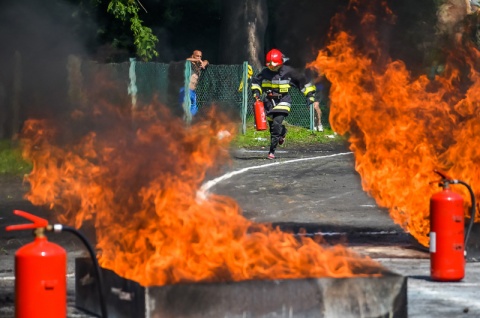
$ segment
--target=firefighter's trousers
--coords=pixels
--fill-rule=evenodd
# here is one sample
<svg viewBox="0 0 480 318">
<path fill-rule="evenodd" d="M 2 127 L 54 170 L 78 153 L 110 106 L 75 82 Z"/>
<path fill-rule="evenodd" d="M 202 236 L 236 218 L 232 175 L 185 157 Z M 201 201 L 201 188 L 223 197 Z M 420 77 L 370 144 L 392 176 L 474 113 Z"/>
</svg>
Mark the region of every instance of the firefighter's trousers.
<svg viewBox="0 0 480 318">
<path fill-rule="evenodd" d="M 283 122 L 286 116 L 286 114 L 282 113 L 274 113 L 269 115 L 268 121 L 269 125 L 269 129 L 271 138 L 270 153 L 275 153 L 275 150 L 278 145 L 280 137 L 285 137 L 287 130 Z"/>
</svg>

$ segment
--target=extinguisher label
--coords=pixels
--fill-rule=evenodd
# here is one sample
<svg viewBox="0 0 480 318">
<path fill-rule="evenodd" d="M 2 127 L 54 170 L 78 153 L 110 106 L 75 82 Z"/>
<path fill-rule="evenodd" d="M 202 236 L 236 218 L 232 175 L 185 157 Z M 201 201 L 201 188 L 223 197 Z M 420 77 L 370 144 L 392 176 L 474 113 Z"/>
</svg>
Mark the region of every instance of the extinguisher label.
<svg viewBox="0 0 480 318">
<path fill-rule="evenodd" d="M 429 249 L 430 253 L 435 253 L 436 251 L 436 233 L 434 232 L 430 232 L 429 236 L 430 240 Z"/>
</svg>

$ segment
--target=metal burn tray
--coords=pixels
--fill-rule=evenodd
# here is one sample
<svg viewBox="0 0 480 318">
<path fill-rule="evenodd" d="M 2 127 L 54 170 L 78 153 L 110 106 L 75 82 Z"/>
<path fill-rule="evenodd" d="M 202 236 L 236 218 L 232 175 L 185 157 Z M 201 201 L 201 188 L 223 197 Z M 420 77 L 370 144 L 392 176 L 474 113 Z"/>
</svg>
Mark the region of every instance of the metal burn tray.
<svg viewBox="0 0 480 318">
<path fill-rule="evenodd" d="M 251 280 L 238 282 L 216 283 L 199 283 L 144 287 L 135 282 L 119 276 L 112 271 L 101 268 L 109 318 L 206 317 L 210 318 L 221 317 L 369 317 L 407 317 L 407 278 L 381 268 L 382 276 L 369 276 L 345 278 L 323 278 L 264 280 Z M 89 258 L 77 258 L 75 262 L 76 306 L 83 311 L 100 315 L 100 306 L 93 266 Z"/>
</svg>

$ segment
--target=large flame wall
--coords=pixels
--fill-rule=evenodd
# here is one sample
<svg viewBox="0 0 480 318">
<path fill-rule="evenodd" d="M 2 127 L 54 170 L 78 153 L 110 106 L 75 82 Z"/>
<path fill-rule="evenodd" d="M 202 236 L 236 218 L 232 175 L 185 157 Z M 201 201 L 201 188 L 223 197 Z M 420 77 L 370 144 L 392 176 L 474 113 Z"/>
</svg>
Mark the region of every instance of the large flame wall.
<svg viewBox="0 0 480 318">
<path fill-rule="evenodd" d="M 291 235 L 269 227 L 252 223 L 241 216 L 237 203 L 230 198 L 214 195 L 198 196 L 197 192 L 207 175 L 215 175 L 220 167 L 228 162 L 228 144 L 231 137 L 221 138 L 220 130 L 234 135 L 236 127 L 225 114 L 215 110 L 189 127 L 162 107 L 148 107 L 132 114 L 122 99 L 114 103 L 90 97 L 90 108 L 74 112 L 71 117 L 56 121 L 33 119 L 26 122 L 22 137 L 25 157 L 33 161 L 34 169 L 27 178 L 32 187 L 27 197 L 35 205 L 48 205 L 57 212 L 59 221 L 79 227 L 90 219 L 96 225 L 100 264 L 144 285 L 158 285 L 190 281 L 224 281 L 249 279 L 319 277 L 323 276 L 346 277 L 353 275 L 359 267 L 372 265 L 372 260 L 353 254 L 342 246 L 326 247 L 308 238 L 299 241 Z M 331 100 L 330 121 L 335 131 L 348 137 L 364 190 L 371 194 L 381 206 L 389 208 L 391 217 L 422 244 L 428 245 L 429 217 L 429 197 L 439 189 L 431 182 L 439 179 L 432 171 L 439 168 L 454 177 L 470 183 L 475 191 L 480 185 L 478 165 L 480 154 L 476 147 L 480 140 L 478 52 L 468 41 L 459 41 L 454 50 L 446 54 L 445 71 L 433 81 L 424 76 L 413 78 L 403 62 L 389 58 L 384 41 L 378 38 L 378 21 L 393 23 L 392 14 L 383 1 L 368 1 L 376 10 L 360 5 L 360 1 L 352 1 L 348 9 L 359 19 L 354 33 L 342 27 L 347 21 L 339 14 L 334 20 L 330 43 L 309 66 L 315 68 L 331 82 Z M 108 90 L 110 96 L 115 89 L 110 86 Z"/>
<path fill-rule="evenodd" d="M 480 161 L 480 127 L 479 52 L 468 39 L 468 35 L 453 37 L 452 49 L 445 48 L 445 71 L 431 80 L 424 75 L 414 78 L 402 61 L 389 58 L 385 43 L 379 40 L 380 25 L 394 21 L 393 14 L 382 1 L 375 1 L 363 6 L 360 1 L 352 1 L 349 9 L 357 19 L 356 30 L 349 32 L 343 16 L 337 16 L 332 27 L 331 42 L 309 66 L 324 74 L 331 83 L 330 96 L 331 100 L 330 119 L 333 130 L 348 137 L 351 149 L 354 153 L 356 169 L 361 176 L 363 188 L 374 198 L 378 204 L 389 209 L 391 218 L 424 245 L 428 245 L 429 221 L 429 197 L 440 189 L 437 185 L 439 177 L 432 172 L 436 169 L 444 171 L 453 178 L 462 180 L 470 184 L 478 196 L 480 185 L 479 165 Z M 468 192 L 462 186 L 454 186 L 454 190 L 464 194 L 467 206 L 470 202 Z M 377 13 L 372 14 L 374 5 Z M 347 23 L 355 25 L 351 19 Z"/>
<path fill-rule="evenodd" d="M 58 215 L 59 221 L 80 227 L 89 220 L 93 221 L 96 229 L 99 264 L 122 276 L 136 281 L 146 286 L 201 281 L 235 281 L 249 279 L 316 277 L 348 277 L 356 274 L 355 269 L 365 266 L 380 269 L 372 260 L 358 256 L 342 246 L 323 246 L 309 238 L 298 239 L 291 235 L 265 225 L 254 224 L 243 217 L 236 202 L 230 198 L 211 194 L 197 193 L 206 176 L 216 176 L 219 168 L 229 163 L 228 145 L 237 128 L 226 114 L 213 110 L 206 116 L 198 119 L 188 128 L 180 118 L 173 116 L 161 106 L 142 109 L 133 114 L 123 107 L 97 100 L 90 111 L 77 112 L 62 122 L 34 119 L 27 121 L 22 135 L 25 156 L 33 161 L 34 169 L 27 178 L 32 188 L 27 197 L 34 205 L 49 205 Z"/>
</svg>

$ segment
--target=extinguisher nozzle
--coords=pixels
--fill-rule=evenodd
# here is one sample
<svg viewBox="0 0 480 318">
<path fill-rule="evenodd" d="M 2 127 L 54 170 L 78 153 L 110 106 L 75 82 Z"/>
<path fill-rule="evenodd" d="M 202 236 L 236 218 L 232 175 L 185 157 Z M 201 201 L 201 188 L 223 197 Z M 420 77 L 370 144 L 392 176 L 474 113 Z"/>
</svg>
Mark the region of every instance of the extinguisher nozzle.
<svg viewBox="0 0 480 318">
<path fill-rule="evenodd" d="M 46 228 L 46 230 L 50 232 L 59 233 L 63 231 L 63 225 L 61 224 L 49 224 Z"/>
<path fill-rule="evenodd" d="M 62 231 L 63 229 L 63 225 L 61 224 L 54 224 L 53 227 L 53 231 L 56 233 L 58 233 Z"/>
</svg>

